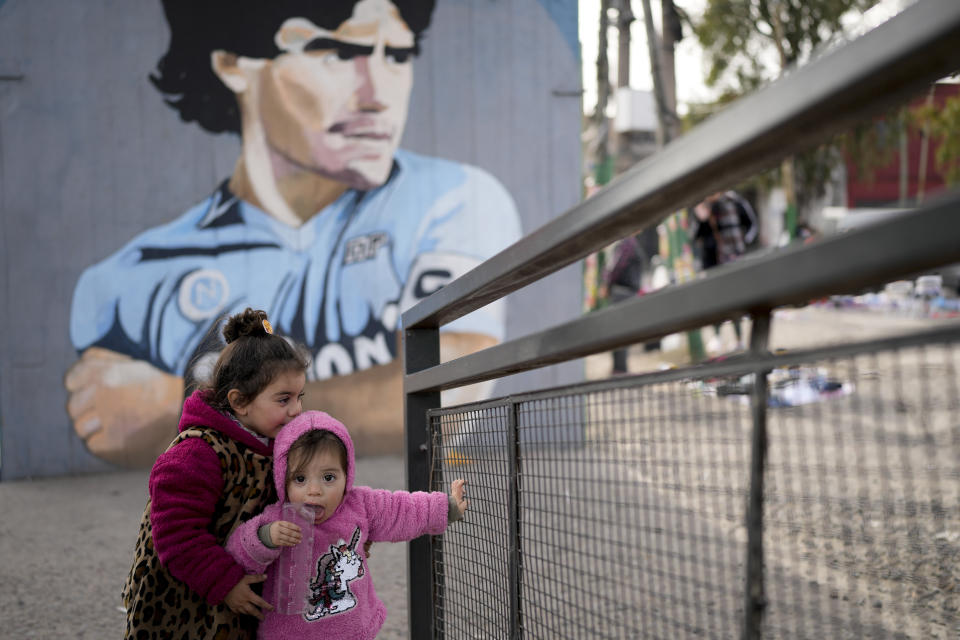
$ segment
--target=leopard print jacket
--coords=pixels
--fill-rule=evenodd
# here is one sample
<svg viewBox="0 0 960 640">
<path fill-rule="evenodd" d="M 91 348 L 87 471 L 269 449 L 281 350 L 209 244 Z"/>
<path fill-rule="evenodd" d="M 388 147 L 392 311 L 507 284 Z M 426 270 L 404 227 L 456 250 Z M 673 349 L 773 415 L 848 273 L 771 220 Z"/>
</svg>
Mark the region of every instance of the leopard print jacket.
<svg viewBox="0 0 960 640">
<path fill-rule="evenodd" d="M 172 576 L 161 563 L 153 545 L 149 499 L 141 521 L 132 567 L 122 592 L 127 614 L 125 638 L 140 640 L 216 640 L 253 639 L 256 635 L 256 620 L 250 616 L 238 616 L 223 603 L 214 606 L 208 605 L 203 597 Z M 235 527 L 262 511 L 265 506 L 276 499 L 272 478 L 272 458 L 254 452 L 220 432 L 204 427 L 193 427 L 182 431 L 170 446 L 170 448 L 188 438 L 201 438 L 214 449 L 219 459 L 224 483 L 211 528 L 219 544 L 223 545 Z"/>
</svg>

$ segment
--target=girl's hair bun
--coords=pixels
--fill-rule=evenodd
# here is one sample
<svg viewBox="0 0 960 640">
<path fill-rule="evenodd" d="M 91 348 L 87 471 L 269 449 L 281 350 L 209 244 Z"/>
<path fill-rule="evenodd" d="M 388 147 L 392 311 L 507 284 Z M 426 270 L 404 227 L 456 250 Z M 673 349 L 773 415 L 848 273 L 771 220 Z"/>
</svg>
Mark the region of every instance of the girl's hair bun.
<svg viewBox="0 0 960 640">
<path fill-rule="evenodd" d="M 258 337 L 268 335 L 267 327 L 269 326 L 268 317 L 266 312 L 262 310 L 255 310 L 248 307 L 247 309 L 230 317 L 223 330 L 223 336 L 227 344 L 229 344 L 241 337 Z"/>
</svg>

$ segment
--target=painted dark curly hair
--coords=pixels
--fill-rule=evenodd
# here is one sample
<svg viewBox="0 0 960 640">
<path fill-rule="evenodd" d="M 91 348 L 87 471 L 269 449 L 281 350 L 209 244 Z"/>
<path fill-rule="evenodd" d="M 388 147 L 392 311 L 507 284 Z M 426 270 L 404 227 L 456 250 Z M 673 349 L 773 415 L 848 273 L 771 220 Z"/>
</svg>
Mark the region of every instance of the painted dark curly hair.
<svg viewBox="0 0 960 640">
<path fill-rule="evenodd" d="M 164 96 L 167 104 L 178 111 L 183 122 L 195 122 L 211 133 L 240 132 L 240 114 L 235 96 L 217 77 L 211 67 L 211 51 L 220 50 L 252 58 L 272 58 L 280 53 L 274 42 L 274 35 L 285 20 L 291 17 L 305 17 L 324 29 L 334 30 L 352 15 L 356 0 L 161 0 L 171 34 L 169 47 L 149 79 Z M 415 53 L 419 53 L 419 45 L 432 17 L 435 0 L 391 0 L 415 36 Z"/>
</svg>

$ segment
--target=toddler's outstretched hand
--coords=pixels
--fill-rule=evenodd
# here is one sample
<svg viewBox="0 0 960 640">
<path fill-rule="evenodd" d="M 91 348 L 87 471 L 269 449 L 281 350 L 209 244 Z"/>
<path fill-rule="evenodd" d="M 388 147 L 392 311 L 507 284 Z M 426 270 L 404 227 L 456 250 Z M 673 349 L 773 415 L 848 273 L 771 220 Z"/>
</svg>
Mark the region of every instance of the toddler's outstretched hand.
<svg viewBox="0 0 960 640">
<path fill-rule="evenodd" d="M 466 481 L 463 479 L 456 479 L 451 484 L 451 492 L 450 494 L 455 502 L 461 517 L 467 509 L 469 503 L 466 497 Z"/>
<path fill-rule="evenodd" d="M 287 521 L 279 520 L 270 524 L 269 533 L 272 544 L 277 547 L 284 546 L 291 547 L 299 544 L 302 538 L 300 526 Z"/>
</svg>

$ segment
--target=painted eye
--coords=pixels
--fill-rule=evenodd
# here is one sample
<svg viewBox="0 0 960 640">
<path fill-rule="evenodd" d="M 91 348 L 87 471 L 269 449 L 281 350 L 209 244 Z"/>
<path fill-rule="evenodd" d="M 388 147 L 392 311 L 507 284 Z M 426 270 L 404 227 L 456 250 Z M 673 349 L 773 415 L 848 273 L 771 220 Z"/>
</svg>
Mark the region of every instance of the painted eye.
<svg viewBox="0 0 960 640">
<path fill-rule="evenodd" d="M 409 61 L 411 55 L 407 52 L 391 52 L 386 55 L 386 59 L 388 63 L 393 64 L 403 64 Z"/>
</svg>

